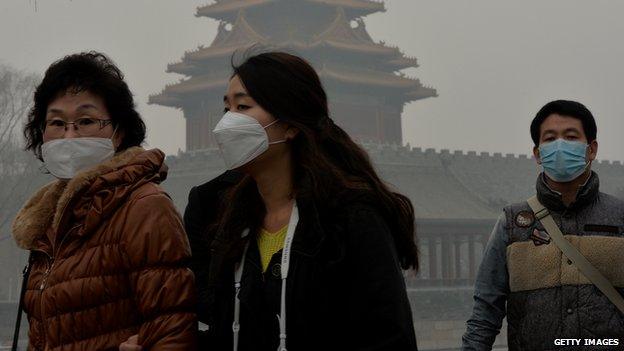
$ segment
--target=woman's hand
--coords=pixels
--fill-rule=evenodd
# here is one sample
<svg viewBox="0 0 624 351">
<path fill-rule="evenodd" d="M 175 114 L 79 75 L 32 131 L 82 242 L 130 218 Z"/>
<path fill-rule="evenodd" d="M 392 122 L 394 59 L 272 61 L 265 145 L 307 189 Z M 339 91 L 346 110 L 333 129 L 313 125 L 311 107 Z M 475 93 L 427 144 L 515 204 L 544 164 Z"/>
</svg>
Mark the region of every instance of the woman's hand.
<svg viewBox="0 0 624 351">
<path fill-rule="evenodd" d="M 141 351 L 142 347 L 138 344 L 138 335 L 135 334 L 129 338 L 119 346 L 119 351 Z"/>
</svg>

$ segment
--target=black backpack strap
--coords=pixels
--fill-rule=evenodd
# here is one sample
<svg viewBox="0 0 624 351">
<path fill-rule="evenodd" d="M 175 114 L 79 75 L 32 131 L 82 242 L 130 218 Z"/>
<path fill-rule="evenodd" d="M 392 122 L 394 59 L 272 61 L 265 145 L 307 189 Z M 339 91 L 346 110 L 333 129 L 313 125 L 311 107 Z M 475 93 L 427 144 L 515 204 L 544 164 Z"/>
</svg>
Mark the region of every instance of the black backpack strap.
<svg viewBox="0 0 624 351">
<path fill-rule="evenodd" d="M 28 262 L 23 271 L 23 277 L 21 289 L 17 315 L 15 325 L 15 329 L 13 338 L 12 351 L 17 351 L 18 342 L 21 322 L 23 307 L 23 302 L 26 290 L 31 268 L 32 256 L 32 250 L 29 255 Z"/>
</svg>

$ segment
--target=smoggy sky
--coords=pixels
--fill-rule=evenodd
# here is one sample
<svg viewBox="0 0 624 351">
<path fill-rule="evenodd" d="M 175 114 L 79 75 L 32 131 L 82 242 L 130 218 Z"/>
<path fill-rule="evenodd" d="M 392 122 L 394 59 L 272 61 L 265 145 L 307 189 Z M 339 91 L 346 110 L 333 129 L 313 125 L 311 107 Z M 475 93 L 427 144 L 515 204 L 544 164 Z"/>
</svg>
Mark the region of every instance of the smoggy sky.
<svg viewBox="0 0 624 351">
<path fill-rule="evenodd" d="M 404 141 L 413 146 L 509 153 L 529 153 L 532 147 L 527 126 L 536 112 L 548 100 L 562 98 L 579 100 L 588 106 L 598 120 L 599 159 L 623 160 L 624 103 L 621 86 L 624 79 L 624 46 L 621 39 L 624 34 L 624 2 L 603 0 L 528 0 L 518 1 L 482 0 L 461 1 L 441 0 L 385 0 L 387 11 L 364 18 L 373 39 L 397 46 L 409 56 L 417 57 L 421 66 L 406 73 L 437 89 L 440 96 L 407 105 L 403 115 Z M 185 147 L 184 124 L 181 111 L 147 104 L 148 95 L 159 92 L 166 84 L 177 81 L 182 76 L 165 73 L 166 64 L 179 61 L 185 51 L 201 45 L 208 46 L 216 34 L 217 21 L 194 17 L 195 8 L 210 1 L 184 0 L 1 0 L 0 5 L 0 63 L 42 74 L 49 64 L 67 54 L 87 50 L 97 50 L 108 54 L 124 72 L 148 127 L 148 145 L 172 154 Z"/>
</svg>

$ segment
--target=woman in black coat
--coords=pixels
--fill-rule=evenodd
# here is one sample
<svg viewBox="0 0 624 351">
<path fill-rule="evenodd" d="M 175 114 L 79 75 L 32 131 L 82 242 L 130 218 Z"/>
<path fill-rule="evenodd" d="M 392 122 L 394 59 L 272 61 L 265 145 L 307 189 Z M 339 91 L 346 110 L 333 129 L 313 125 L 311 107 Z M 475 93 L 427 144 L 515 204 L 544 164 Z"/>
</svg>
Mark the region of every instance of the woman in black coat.
<svg viewBox="0 0 624 351">
<path fill-rule="evenodd" d="M 332 264 L 337 268 L 334 272 L 320 271 L 317 265 L 305 264 L 321 258 L 318 254 L 301 252 L 302 256 L 308 256 L 303 261 L 297 285 L 300 296 L 293 296 L 295 304 L 301 304 L 288 310 L 289 324 L 294 320 L 303 329 L 301 338 L 306 344 L 291 345 L 295 338 L 295 330 L 288 330 L 288 349 L 293 350 L 331 350 L 335 349 L 350 350 L 417 350 L 412 324 L 411 311 L 400 272 L 396 251 L 387 225 L 370 200 L 364 197 L 345 207 L 351 214 L 352 229 L 347 232 L 335 232 L 330 235 L 352 235 L 352 246 L 346 247 L 331 247 L 327 249 L 354 251 L 361 263 L 353 262 L 356 267 L 339 267 L 346 262 Z M 184 216 L 185 224 L 193 252 L 193 266 L 199 295 L 198 316 L 203 323 L 210 323 L 212 330 L 200 332 L 200 349 L 211 350 L 231 350 L 232 305 L 227 297 L 223 300 L 229 305 L 210 309 L 208 305 L 213 288 L 208 283 L 210 260 L 210 241 L 206 240 L 204 230 L 217 216 L 217 211 L 205 211 L 218 204 L 226 189 L 236 184 L 242 175 L 229 171 L 214 179 L 192 189 Z M 273 268 L 262 274 L 257 264 L 250 263 L 254 274 L 249 276 L 255 285 L 275 286 L 277 277 Z M 251 317 L 254 328 L 259 334 L 266 333 L 261 321 Z M 239 350 L 262 350 L 259 342 L 250 340 L 249 348 L 240 347 Z M 319 231 L 308 233 L 319 241 L 327 235 Z M 214 321 L 214 311 L 218 311 L 222 321 Z M 279 266 L 279 256 L 272 260 L 272 267 Z M 225 283 L 225 296 L 229 295 L 229 285 Z M 258 305 L 265 304 L 261 299 L 253 299 Z M 309 241 L 312 250 L 319 243 Z M 221 330 L 220 337 L 215 336 L 217 328 Z M 254 254 L 247 263 L 258 259 Z M 302 309 L 302 314 L 292 311 Z M 299 252 L 293 251 L 293 259 Z M 319 228 L 318 222 L 311 227 Z M 361 239 L 370 239 L 366 243 Z M 244 279 L 242 285 L 247 285 Z"/>
<path fill-rule="evenodd" d="M 226 115 L 214 131 L 230 171 L 203 185 L 193 188 L 184 217 L 193 252 L 193 266 L 199 293 L 199 319 L 210 327 L 202 337 L 205 350 L 233 350 L 236 342 L 238 350 L 276 350 L 284 345 L 291 350 L 417 350 L 411 311 L 401 269 L 417 268 L 413 207 L 407 198 L 389 190 L 376 174 L 366 154 L 329 116 L 326 95 L 316 73 L 303 59 L 287 54 L 273 52 L 250 57 L 241 65 L 236 67 L 224 98 Z M 269 257 L 257 238 L 260 232 L 269 233 L 289 227 L 293 245 L 288 249 L 288 233 L 281 249 Z M 249 128 L 245 116 L 255 119 L 261 127 Z M 282 252 L 290 251 L 289 260 L 283 262 Z M 257 139 L 257 130 L 264 130 L 266 136 Z M 236 271 L 240 273 L 240 284 L 236 285 Z M 284 305 L 281 296 L 283 284 L 285 288 Z M 280 328 L 280 316 L 285 318 Z"/>
<path fill-rule="evenodd" d="M 214 132 L 229 171 L 209 182 L 191 189 L 184 219 L 191 246 L 199 300 L 198 318 L 209 327 L 200 337 L 201 349 L 210 351 L 341 350 L 375 350 L 410 351 L 417 349 L 411 310 L 401 269 L 417 269 L 418 260 L 415 240 L 413 207 L 406 197 L 392 191 L 379 179 L 367 155 L 329 116 L 326 94 L 314 69 L 301 58 L 284 53 L 273 52 L 253 56 L 235 68 L 224 97 L 225 113 Z"/>
</svg>

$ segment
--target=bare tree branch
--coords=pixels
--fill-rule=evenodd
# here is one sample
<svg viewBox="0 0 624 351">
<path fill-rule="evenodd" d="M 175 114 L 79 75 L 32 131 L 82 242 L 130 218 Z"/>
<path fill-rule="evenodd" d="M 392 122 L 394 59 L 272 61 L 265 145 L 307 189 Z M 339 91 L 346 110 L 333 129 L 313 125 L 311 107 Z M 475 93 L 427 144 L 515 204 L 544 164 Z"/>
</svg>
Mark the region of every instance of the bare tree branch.
<svg viewBox="0 0 624 351">
<path fill-rule="evenodd" d="M 26 119 L 26 115 L 32 103 L 33 93 L 39 77 L 33 74 L 19 71 L 8 66 L 0 66 L 0 155 L 5 156 L 3 152 L 9 145 L 15 145 L 16 142 L 20 142 L 18 126 L 22 126 Z"/>
<path fill-rule="evenodd" d="M 21 71 L 5 65 L 0 65 L 0 194 L 0 237 L 4 237 L 7 224 L 12 218 L 17 207 L 21 204 L 24 191 L 28 191 L 27 187 L 31 186 L 36 176 L 36 163 L 32 155 L 22 150 L 24 141 L 20 131 L 27 119 L 27 115 L 32 103 L 34 90 L 39 80 L 37 75 Z"/>
</svg>

